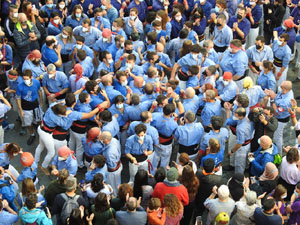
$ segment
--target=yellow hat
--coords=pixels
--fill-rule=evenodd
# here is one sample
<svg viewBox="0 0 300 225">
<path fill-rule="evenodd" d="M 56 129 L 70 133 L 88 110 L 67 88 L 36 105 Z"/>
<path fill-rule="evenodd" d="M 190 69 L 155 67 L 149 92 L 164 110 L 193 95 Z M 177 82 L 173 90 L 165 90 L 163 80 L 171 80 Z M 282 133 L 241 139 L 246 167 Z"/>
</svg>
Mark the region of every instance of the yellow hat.
<svg viewBox="0 0 300 225">
<path fill-rule="evenodd" d="M 243 83 L 243 87 L 247 89 L 249 89 L 253 87 L 253 79 L 252 81 L 251 77 L 246 77 L 245 79 L 244 77 Z"/>
<path fill-rule="evenodd" d="M 215 221 L 220 225 L 225 225 L 229 224 L 230 219 L 227 213 L 226 212 L 222 212 L 218 214 Z"/>
</svg>

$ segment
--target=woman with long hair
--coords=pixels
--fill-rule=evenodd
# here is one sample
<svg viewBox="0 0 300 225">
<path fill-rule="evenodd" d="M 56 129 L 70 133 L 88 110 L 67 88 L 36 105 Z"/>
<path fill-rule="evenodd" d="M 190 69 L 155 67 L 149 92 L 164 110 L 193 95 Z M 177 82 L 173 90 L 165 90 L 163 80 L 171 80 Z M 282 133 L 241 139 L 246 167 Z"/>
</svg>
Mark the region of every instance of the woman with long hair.
<svg viewBox="0 0 300 225">
<path fill-rule="evenodd" d="M 194 207 L 194 203 L 195 197 L 198 191 L 199 183 L 199 181 L 195 174 L 193 168 L 189 165 L 187 165 L 183 167 L 182 176 L 180 176 L 179 181 L 182 184 L 186 187 L 189 195 L 189 203 L 188 205 L 184 207 L 184 214 L 183 218 L 180 223 L 180 224 L 184 225 L 185 224 L 189 224 L 193 214 Z"/>
<path fill-rule="evenodd" d="M 133 187 L 134 195 L 137 199 L 140 197 L 142 198 L 141 205 L 143 207 L 146 209 L 149 199 L 150 199 L 153 192 L 153 188 L 148 184 L 148 175 L 147 171 L 143 170 L 139 170 L 136 174 L 134 179 L 134 183 Z"/>
<path fill-rule="evenodd" d="M 108 220 L 114 218 L 115 218 L 115 211 L 110 205 L 109 199 L 106 194 L 102 193 L 100 193 L 96 196 L 95 200 L 95 204 L 93 205 L 92 206 L 92 212 L 93 212 L 95 216 L 94 219 L 94 225 L 105 225 Z"/>
<path fill-rule="evenodd" d="M 126 201 L 126 197 L 128 193 L 129 197 L 133 197 L 133 189 L 131 185 L 126 183 L 122 184 L 118 187 L 118 195 L 117 197 L 112 199 L 111 202 L 111 206 L 116 210 L 114 211 L 118 211 L 123 208 L 124 208 Z"/>
<path fill-rule="evenodd" d="M 87 224 L 89 225 L 93 225 L 92 220 L 93 222 L 94 216 L 93 212 L 90 216 L 86 216 L 85 218 L 84 208 L 85 207 L 81 206 L 78 208 L 73 209 L 68 219 L 67 220 L 67 225 L 83 225 Z"/>
<path fill-rule="evenodd" d="M 84 14 L 82 9 L 81 5 L 75 5 L 73 8 L 72 14 L 67 17 L 66 21 L 65 26 L 69 26 L 73 29 L 78 26 L 82 25 L 82 21 L 86 18 L 88 18 L 86 14 Z"/>
<path fill-rule="evenodd" d="M 176 196 L 173 194 L 166 194 L 164 198 L 164 205 L 166 213 L 166 220 L 165 224 L 170 225 L 179 225 L 183 215 L 183 206 Z"/>
<path fill-rule="evenodd" d="M 108 196 L 112 195 L 113 194 L 113 190 L 111 186 L 108 184 L 104 183 L 103 176 L 101 173 L 97 173 L 99 174 L 96 174 L 90 184 L 87 185 L 87 190 L 86 188 L 87 195 L 89 199 L 94 199 L 100 192 L 105 194 Z"/>
<path fill-rule="evenodd" d="M 287 196 L 287 190 L 283 185 L 279 184 L 278 184 L 271 195 L 274 199 L 276 202 L 277 207 L 279 208 L 280 212 L 283 216 L 286 216 L 286 202 L 285 200 Z"/>
</svg>

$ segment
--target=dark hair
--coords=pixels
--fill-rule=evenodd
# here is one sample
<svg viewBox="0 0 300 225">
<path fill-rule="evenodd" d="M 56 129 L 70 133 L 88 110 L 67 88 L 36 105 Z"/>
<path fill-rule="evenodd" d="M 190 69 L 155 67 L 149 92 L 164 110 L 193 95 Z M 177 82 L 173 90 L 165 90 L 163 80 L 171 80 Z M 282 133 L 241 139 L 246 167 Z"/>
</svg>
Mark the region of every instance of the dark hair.
<svg viewBox="0 0 300 225">
<path fill-rule="evenodd" d="M 179 38 L 182 39 L 188 38 L 187 37 L 189 33 L 188 29 L 184 28 L 179 32 Z"/>
<path fill-rule="evenodd" d="M 286 42 L 290 40 L 290 38 L 289 34 L 285 33 L 282 33 L 279 37 L 284 39 L 285 43 Z"/>
<path fill-rule="evenodd" d="M 103 168 L 105 165 L 107 160 L 106 160 L 105 156 L 101 155 L 97 155 L 93 157 L 93 160 L 95 164 L 96 164 L 98 168 Z"/>
<path fill-rule="evenodd" d="M 69 219 L 66 221 L 68 225 L 83 225 L 85 224 L 83 218 L 81 218 L 81 210 L 78 208 L 74 208 L 71 212 Z"/>
<path fill-rule="evenodd" d="M 208 173 L 214 172 L 213 171 L 215 167 L 215 163 L 213 159 L 211 158 L 206 159 L 203 163 L 203 168 L 207 174 Z"/>
<path fill-rule="evenodd" d="M 169 115 L 175 112 L 175 108 L 174 104 L 168 104 L 164 106 L 163 109 L 163 114 L 168 115 Z"/>
<path fill-rule="evenodd" d="M 133 45 L 133 42 L 130 40 L 125 40 L 124 45 L 125 48 L 127 45 Z"/>
<path fill-rule="evenodd" d="M 0 200 L 0 211 L 2 211 L 3 207 L 3 203 L 1 198 Z"/>
<path fill-rule="evenodd" d="M 88 24 L 90 27 L 91 23 L 91 20 L 89 18 L 85 18 L 82 22 L 84 24 Z"/>
<path fill-rule="evenodd" d="M 107 225 L 119 225 L 118 221 L 116 219 L 112 218 L 113 219 L 109 219 L 106 224 Z M 151 14 L 151 11 L 150 12 Z"/>
<path fill-rule="evenodd" d="M 179 182 L 185 186 L 186 187 L 190 198 L 194 198 L 198 192 L 199 182 L 198 178 L 196 177 L 192 167 L 189 165 L 185 165 L 183 169 L 182 174 L 179 179 Z"/>
<path fill-rule="evenodd" d="M 65 169 L 61 169 L 59 172 L 58 178 L 58 182 L 61 184 L 65 184 L 65 183 L 69 176 L 69 172 L 68 170 L 64 168 Z"/>
<path fill-rule="evenodd" d="M 138 200 L 139 197 L 143 197 L 143 191 L 142 186 L 144 185 L 148 185 L 148 175 L 147 171 L 142 169 L 143 170 L 138 170 L 134 178 L 134 185 L 133 189 L 134 193 L 134 198 L 135 196 Z"/>
<path fill-rule="evenodd" d="M 75 102 L 76 104 L 76 98 L 74 94 L 72 93 L 67 93 L 66 97 L 65 98 L 65 104 L 67 107 L 71 107 Z"/>
<path fill-rule="evenodd" d="M 25 69 L 22 74 L 22 77 L 26 76 L 31 77 L 32 77 L 32 71 L 28 69 Z"/>
<path fill-rule="evenodd" d="M 147 36 L 148 41 L 150 41 L 152 45 L 153 44 L 156 44 L 157 42 L 157 33 L 154 31 L 150 32 L 147 34 Z"/>
<path fill-rule="evenodd" d="M 154 177 L 154 178 L 157 183 L 159 182 L 163 182 L 166 177 L 166 172 L 164 168 L 163 167 L 159 167 L 156 171 Z"/>
<path fill-rule="evenodd" d="M 299 160 L 299 156 L 298 149 L 294 147 L 292 147 L 287 153 L 286 158 L 287 162 L 291 164 L 298 161 Z"/>
<path fill-rule="evenodd" d="M 140 98 L 138 94 L 134 93 L 133 95 L 132 93 L 131 99 L 131 103 L 134 105 L 138 105 L 140 102 Z"/>
<path fill-rule="evenodd" d="M 78 98 L 79 98 L 80 103 L 85 103 L 89 95 L 89 94 L 85 92 L 81 92 L 83 93 L 80 93 Z"/>
<path fill-rule="evenodd" d="M 114 102 L 115 104 L 120 103 L 124 103 L 125 101 L 124 97 L 122 95 L 118 95 L 117 97 L 116 95 Z"/>
<path fill-rule="evenodd" d="M 78 41 L 84 43 L 85 42 L 85 38 L 82 36 L 75 36 L 77 42 Z"/>
<path fill-rule="evenodd" d="M 79 58 L 82 62 L 86 57 L 87 55 L 85 51 L 86 50 L 80 49 L 78 51 L 77 49 L 77 54 L 78 60 Z"/>
<path fill-rule="evenodd" d="M 276 201 L 282 201 L 285 199 L 282 199 L 282 195 L 286 192 L 287 192 L 287 190 L 282 184 L 278 184 L 274 190 L 274 194 L 273 192 L 272 196 L 275 200 Z"/>
<path fill-rule="evenodd" d="M 112 113 L 108 110 L 103 110 L 100 114 L 99 112 L 99 116 L 103 121 L 107 122 L 111 122 L 112 120 Z"/>
<path fill-rule="evenodd" d="M 137 134 L 137 135 L 141 133 L 142 132 L 146 133 L 147 129 L 147 127 L 143 124 L 142 123 L 137 125 L 136 125 L 134 129 L 135 130 L 135 134 Z"/>
<path fill-rule="evenodd" d="M 146 122 L 149 118 L 149 111 L 143 111 L 140 115 L 141 120 L 142 122 Z"/>
<path fill-rule="evenodd" d="M 103 175 L 101 173 L 97 173 L 96 175 L 95 173 L 93 180 L 91 182 L 91 188 L 93 191 L 93 192 L 97 193 L 104 188 L 103 179 Z"/>
<path fill-rule="evenodd" d="M 57 11 L 53 11 L 52 13 L 51 11 L 51 18 L 53 18 L 57 16 L 60 17 L 59 13 Z"/>
<path fill-rule="evenodd" d="M 258 37 L 257 35 L 256 41 L 262 41 L 260 42 L 265 43 L 265 39 L 264 36 L 259 35 Z"/>
<path fill-rule="evenodd" d="M 63 105 L 58 103 L 58 104 L 55 105 L 51 107 L 52 111 L 57 115 L 65 115 L 67 110 L 66 111 L 66 106 Z"/>
<path fill-rule="evenodd" d="M 32 193 L 30 194 L 26 197 L 25 204 L 28 209 L 31 210 L 35 208 L 36 208 L 37 198 L 37 197 L 36 193 Z"/>
<path fill-rule="evenodd" d="M 127 60 L 134 60 L 132 61 L 136 62 L 136 56 L 133 54 L 129 54 L 127 58 Z"/>
<path fill-rule="evenodd" d="M 266 105 L 265 110 L 271 111 L 270 112 L 271 114 L 275 114 L 273 113 L 275 112 L 273 107 L 267 106 Z"/>
<path fill-rule="evenodd" d="M 21 149 L 21 148 L 18 144 L 14 143 L 11 143 L 5 146 L 5 151 L 8 155 L 10 159 L 13 159 L 14 157 L 14 153 L 19 153 Z"/>
<path fill-rule="evenodd" d="M 189 71 L 190 71 L 193 76 L 198 74 L 199 72 L 199 66 L 195 65 L 193 65 L 189 67 L 188 70 Z"/>
<path fill-rule="evenodd" d="M 105 193 L 101 193 L 102 192 L 98 193 L 98 194 L 95 199 L 95 212 L 104 212 L 110 208 L 110 206 L 107 200 L 107 195 Z"/>
<path fill-rule="evenodd" d="M 202 48 L 200 45 L 196 44 L 194 44 L 191 48 L 191 52 L 196 53 L 200 53 Z"/>
<path fill-rule="evenodd" d="M 94 91 L 94 87 L 98 85 L 96 81 L 94 80 L 90 80 L 86 82 L 85 85 L 85 89 L 90 95 L 91 91 Z"/>
<path fill-rule="evenodd" d="M 266 199 L 263 203 L 263 207 L 265 212 L 268 211 L 269 211 L 273 208 L 275 204 L 275 200 L 271 198 L 272 199 Z"/>
<path fill-rule="evenodd" d="M 124 71 L 119 70 L 119 71 L 116 72 L 116 79 L 119 80 L 120 80 L 121 75 L 122 76 L 126 76 L 127 77 Z"/>
<path fill-rule="evenodd" d="M 223 125 L 224 122 L 222 117 L 218 116 L 213 116 L 211 119 L 212 128 L 215 130 L 220 130 Z"/>
<path fill-rule="evenodd" d="M 164 95 L 161 94 L 156 97 L 156 102 L 157 100 L 158 105 L 162 104 L 165 99 L 166 99 L 168 98 Z"/>
<path fill-rule="evenodd" d="M 55 44 L 56 40 L 52 38 L 51 39 L 47 39 L 45 40 L 46 46 L 51 46 L 54 42 Z"/>
</svg>

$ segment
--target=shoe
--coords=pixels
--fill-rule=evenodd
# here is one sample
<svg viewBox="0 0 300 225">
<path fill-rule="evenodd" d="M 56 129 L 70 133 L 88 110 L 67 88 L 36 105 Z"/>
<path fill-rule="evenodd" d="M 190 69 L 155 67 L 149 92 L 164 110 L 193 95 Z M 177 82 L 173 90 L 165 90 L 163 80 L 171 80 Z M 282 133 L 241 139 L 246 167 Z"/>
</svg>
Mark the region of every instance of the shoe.
<svg viewBox="0 0 300 225">
<path fill-rule="evenodd" d="M 45 168 L 41 166 L 40 168 L 43 172 L 45 175 L 49 176 L 50 174 L 49 170 L 47 169 L 49 168 Z"/>
<path fill-rule="evenodd" d="M 300 82 L 300 79 L 298 77 L 292 82 Z"/>
<path fill-rule="evenodd" d="M 27 133 L 26 130 L 27 129 L 21 128 L 20 133 L 19 131 L 19 135 L 23 136 Z"/>
<path fill-rule="evenodd" d="M 34 141 L 35 140 L 35 136 L 30 136 L 28 140 L 27 141 L 27 145 L 31 145 Z"/>
<path fill-rule="evenodd" d="M 3 128 L 5 130 L 3 131 L 8 131 L 14 128 L 16 126 L 13 124 L 8 124 L 7 126 Z"/>
<path fill-rule="evenodd" d="M 234 170 L 234 167 L 229 165 L 227 166 L 223 166 L 223 170 L 227 171 L 231 171 Z"/>
</svg>

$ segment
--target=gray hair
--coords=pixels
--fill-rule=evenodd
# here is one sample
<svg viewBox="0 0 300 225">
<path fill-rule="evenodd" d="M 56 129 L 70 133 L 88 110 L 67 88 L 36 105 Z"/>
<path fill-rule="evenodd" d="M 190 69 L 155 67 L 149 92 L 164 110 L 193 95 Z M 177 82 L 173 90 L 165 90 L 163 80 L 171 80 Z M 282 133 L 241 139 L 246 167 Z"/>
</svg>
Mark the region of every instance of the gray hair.
<svg viewBox="0 0 300 225">
<path fill-rule="evenodd" d="M 49 64 L 47 67 L 47 71 L 48 73 L 54 71 L 56 71 L 56 66 L 53 64 Z"/>
<path fill-rule="evenodd" d="M 250 206 L 255 204 L 257 200 L 257 196 L 256 192 L 252 191 L 248 191 L 246 194 L 246 201 L 247 205 L 248 205 Z"/>
<path fill-rule="evenodd" d="M 221 185 L 218 189 L 218 196 L 220 200 L 225 200 L 229 198 L 229 193 L 230 195 L 229 189 L 227 185 Z"/>
<path fill-rule="evenodd" d="M 103 139 L 104 140 L 109 140 L 109 142 L 112 138 L 112 136 L 110 132 L 109 131 L 105 131 L 103 132 L 102 132 L 101 136 Z"/>
<path fill-rule="evenodd" d="M 209 44 L 213 43 L 212 40 L 208 39 L 203 42 L 203 47 L 209 47 Z"/>
<path fill-rule="evenodd" d="M 185 114 L 184 116 L 190 123 L 194 122 L 196 118 L 195 113 L 191 112 L 193 111 L 188 110 Z"/>
</svg>

